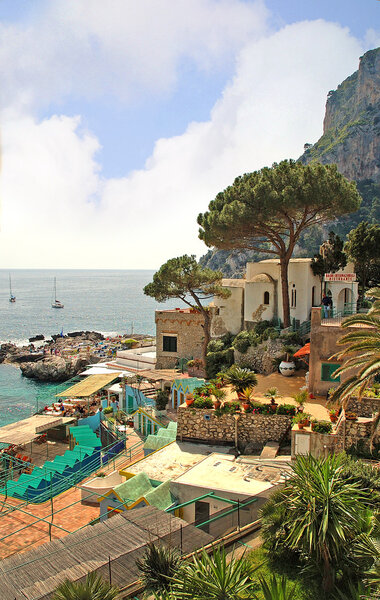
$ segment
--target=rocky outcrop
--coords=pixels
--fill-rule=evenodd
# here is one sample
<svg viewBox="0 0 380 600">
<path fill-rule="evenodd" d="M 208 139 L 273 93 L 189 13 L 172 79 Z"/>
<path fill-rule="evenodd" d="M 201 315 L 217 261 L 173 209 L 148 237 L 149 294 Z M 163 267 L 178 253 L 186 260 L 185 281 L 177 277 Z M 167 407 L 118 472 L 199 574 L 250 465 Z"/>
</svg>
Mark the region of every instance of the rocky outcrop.
<svg viewBox="0 0 380 600">
<path fill-rule="evenodd" d="M 326 104 L 323 136 L 313 145 L 308 145 L 300 160 L 304 164 L 317 161 L 327 164 L 337 163 L 338 170 L 350 180 L 360 181 L 370 179 L 376 183 L 380 183 L 380 47 L 366 53 L 361 57 L 358 70 L 339 85 L 336 89 L 329 92 Z"/>
<path fill-rule="evenodd" d="M 269 339 L 256 347 L 249 347 L 245 353 L 234 350 L 234 362 L 240 366 L 250 368 L 256 372 L 262 374 L 267 375 L 278 370 L 274 360 L 282 358 L 284 355 L 284 341 L 280 339 L 273 340 Z"/>
<path fill-rule="evenodd" d="M 34 378 L 40 381 L 51 382 L 64 382 L 80 372 L 91 362 L 90 358 L 84 358 L 80 357 L 67 360 L 59 356 L 48 356 L 37 362 L 26 362 L 19 365 L 24 376 L 30 378 Z"/>
</svg>

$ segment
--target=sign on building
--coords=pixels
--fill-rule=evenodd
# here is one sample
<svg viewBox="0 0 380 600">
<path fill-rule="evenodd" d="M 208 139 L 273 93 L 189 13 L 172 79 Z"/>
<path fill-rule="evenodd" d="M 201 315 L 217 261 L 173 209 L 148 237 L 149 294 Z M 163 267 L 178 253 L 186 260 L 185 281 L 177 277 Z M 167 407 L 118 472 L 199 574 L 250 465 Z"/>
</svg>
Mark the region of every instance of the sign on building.
<svg viewBox="0 0 380 600">
<path fill-rule="evenodd" d="M 326 274 L 325 275 L 325 281 L 334 282 L 347 282 L 352 283 L 356 281 L 356 274 L 354 273 L 328 273 Z"/>
</svg>

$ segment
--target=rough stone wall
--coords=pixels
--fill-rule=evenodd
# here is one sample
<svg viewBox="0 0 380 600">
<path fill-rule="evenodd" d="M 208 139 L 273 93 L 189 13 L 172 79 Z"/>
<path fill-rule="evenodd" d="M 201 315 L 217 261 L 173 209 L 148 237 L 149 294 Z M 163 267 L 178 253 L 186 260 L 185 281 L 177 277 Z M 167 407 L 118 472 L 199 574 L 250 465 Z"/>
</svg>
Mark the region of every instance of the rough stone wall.
<svg viewBox="0 0 380 600">
<path fill-rule="evenodd" d="M 257 347 L 249 347 L 245 353 L 242 353 L 237 350 L 234 351 L 234 362 L 240 366 L 249 367 L 258 373 L 267 375 L 277 370 L 273 363 L 273 359 L 282 357 L 284 354 L 283 346 L 285 341 L 279 338 L 275 340 L 268 339 Z"/>
<path fill-rule="evenodd" d="M 178 420 L 177 439 L 181 440 L 196 440 L 214 444 L 234 444 L 236 421 L 233 415 L 216 416 L 214 409 L 194 409 L 190 407 L 180 406 L 177 413 Z M 249 444 L 260 447 L 269 441 L 281 441 L 285 435 L 292 421 L 291 417 L 284 415 L 262 415 L 250 413 L 240 413 L 237 422 L 237 436 L 239 445 L 245 446 Z"/>
<path fill-rule="evenodd" d="M 350 398 L 347 408 L 352 411 L 356 413 L 360 417 L 366 417 L 370 418 L 374 414 L 380 411 L 380 398 L 362 398 L 360 401 L 356 398 Z"/>
<path fill-rule="evenodd" d="M 184 309 L 183 310 L 165 311 L 156 311 L 155 315 L 156 329 L 156 369 L 174 368 L 176 363 L 179 358 L 202 358 L 202 344 L 204 335 L 203 331 L 204 319 L 202 314 Z M 177 335 L 177 352 L 163 352 L 163 335 Z"/>
</svg>

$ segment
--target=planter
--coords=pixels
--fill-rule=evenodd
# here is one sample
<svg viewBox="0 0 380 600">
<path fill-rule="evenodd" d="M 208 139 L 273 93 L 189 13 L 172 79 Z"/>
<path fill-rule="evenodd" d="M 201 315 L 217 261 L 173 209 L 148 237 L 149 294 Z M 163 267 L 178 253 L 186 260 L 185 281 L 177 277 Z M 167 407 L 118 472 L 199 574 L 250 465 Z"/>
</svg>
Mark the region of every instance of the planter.
<svg viewBox="0 0 380 600">
<path fill-rule="evenodd" d="M 217 400 L 215 401 L 214 402 L 214 409 L 216 409 L 216 410 L 220 408 L 221 406 L 221 401 Z"/>
<path fill-rule="evenodd" d="M 336 415 L 330 415 L 330 420 L 332 423 L 336 423 L 338 420 L 338 416 Z"/>
<path fill-rule="evenodd" d="M 304 424 L 303 422 L 299 422 L 298 425 L 298 429 L 302 430 L 303 428 L 304 430 Z"/>
<path fill-rule="evenodd" d="M 276 412 L 278 405 L 279 404 L 275 402 L 271 402 L 270 404 L 270 408 L 271 408 L 273 412 Z"/>
<path fill-rule="evenodd" d="M 188 407 L 192 405 L 194 402 L 194 398 L 186 398 L 185 400 L 186 404 Z"/>
<path fill-rule="evenodd" d="M 242 403 L 242 407 L 243 407 L 245 411 L 249 410 L 250 406 L 251 407 L 250 403 L 244 402 Z"/>
<path fill-rule="evenodd" d="M 295 370 L 295 363 L 292 361 L 281 361 L 280 365 L 279 366 L 279 370 L 282 375 L 286 377 L 292 376 Z"/>
</svg>

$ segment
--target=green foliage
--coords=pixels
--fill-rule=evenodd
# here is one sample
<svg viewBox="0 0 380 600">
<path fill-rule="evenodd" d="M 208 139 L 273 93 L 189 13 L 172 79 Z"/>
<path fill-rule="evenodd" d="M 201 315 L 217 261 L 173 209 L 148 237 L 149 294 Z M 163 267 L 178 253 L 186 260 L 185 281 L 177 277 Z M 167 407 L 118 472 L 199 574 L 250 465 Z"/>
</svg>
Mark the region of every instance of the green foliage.
<svg viewBox="0 0 380 600">
<path fill-rule="evenodd" d="M 211 398 L 196 398 L 194 401 L 193 406 L 194 408 L 203 409 L 208 409 L 213 408 L 213 402 Z"/>
<path fill-rule="evenodd" d="M 296 413 L 296 408 L 294 405 L 288 404 L 283 404 L 278 406 L 276 410 L 276 414 L 294 416 Z"/>
<path fill-rule="evenodd" d="M 163 390 L 158 390 L 156 394 L 155 405 L 156 405 L 156 409 L 160 411 L 165 410 L 168 402 L 169 396 L 168 392 Z"/>
<path fill-rule="evenodd" d="M 208 348 L 207 347 L 208 352 L 218 352 L 224 350 L 225 348 L 223 341 L 219 339 L 217 339 L 209 341 Z"/>
<path fill-rule="evenodd" d="M 301 391 L 300 391 L 293 396 L 294 399 L 299 406 L 301 406 L 305 404 L 306 401 L 307 403 L 308 397 L 308 390 L 306 389 Z"/>
<path fill-rule="evenodd" d="M 78 582 L 72 582 L 67 580 L 57 588 L 53 595 L 52 600 L 114 600 L 119 593 L 118 589 L 110 585 L 94 572 L 88 574 L 84 583 Z"/>
<path fill-rule="evenodd" d="M 171 578 L 175 576 L 181 564 L 181 559 L 177 550 L 150 542 L 147 547 L 141 560 L 137 560 L 136 564 L 141 573 L 140 576 L 147 592 L 162 592 L 169 589 L 171 585 Z"/>
<path fill-rule="evenodd" d="M 351 570 L 356 558 L 351 555 L 348 561 L 349 548 L 366 527 L 363 515 L 368 497 L 368 493 L 360 489 L 359 484 L 351 481 L 343 472 L 345 457 L 332 455 L 322 459 L 317 459 L 311 456 L 298 456 L 292 468 L 293 474 L 276 498 L 276 502 L 269 501 L 263 508 L 263 534 L 265 545 L 275 553 L 285 555 L 287 549 L 297 554 L 300 561 L 311 569 L 315 576 L 321 573 L 325 591 L 331 591 L 334 584 L 335 572 L 346 568 Z"/>
<path fill-rule="evenodd" d="M 223 350 L 219 352 L 208 352 L 206 358 L 206 372 L 207 378 L 214 378 L 220 371 L 229 367 L 233 364 L 234 356 L 233 351 L 230 347 L 229 349 Z"/>
<path fill-rule="evenodd" d="M 253 588 L 252 577 L 254 569 L 250 563 L 244 558 L 235 559 L 233 556 L 228 558 L 225 549 L 216 547 L 210 556 L 204 551 L 199 555 L 195 555 L 191 561 L 184 564 L 177 577 L 173 579 L 171 594 L 172 600 L 240 600 L 252 597 L 251 593 Z"/>
<path fill-rule="evenodd" d="M 105 407 L 103 410 L 103 414 L 109 414 L 113 413 L 113 409 L 110 405 L 109 407 Z"/>
<path fill-rule="evenodd" d="M 346 478 L 349 481 L 358 485 L 365 495 L 363 501 L 366 506 L 378 506 L 380 502 L 380 471 L 377 467 L 352 457 L 347 453 L 343 461 L 342 468 L 342 476 Z"/>
<path fill-rule="evenodd" d="M 245 388 L 250 387 L 252 388 L 257 385 L 258 382 L 256 374 L 252 371 L 248 369 L 244 369 L 236 365 L 232 365 L 225 373 L 226 381 L 227 383 L 232 385 L 233 389 L 238 393 L 243 391 Z"/>
<path fill-rule="evenodd" d="M 371 225 L 367 222 L 362 222 L 348 234 L 347 242 L 345 246 L 345 250 L 349 257 L 354 263 L 360 287 L 363 292 L 367 289 L 369 282 L 374 286 L 380 285 L 380 226 L 376 224 Z"/>
<path fill-rule="evenodd" d="M 132 347 L 138 343 L 137 340 L 131 338 L 129 339 L 122 340 L 122 344 L 128 349 L 132 348 Z"/>
<path fill-rule="evenodd" d="M 260 576 L 260 582 L 265 600 L 290 600 L 294 599 L 295 595 L 295 585 L 291 586 L 290 585 L 284 574 L 279 578 L 272 574 L 268 580 Z"/>
<path fill-rule="evenodd" d="M 324 434 L 328 434 L 332 432 L 332 426 L 331 422 L 325 421 L 314 421 L 312 425 L 312 430 L 317 433 Z"/>
<path fill-rule="evenodd" d="M 333 273 L 346 266 L 347 262 L 347 257 L 343 249 L 343 240 L 332 231 L 330 231 L 328 240 L 323 242 L 320 253 L 316 254 L 312 260 L 311 267 L 314 275 L 319 276 L 321 280 L 326 273 Z"/>
<path fill-rule="evenodd" d="M 306 421 L 310 420 L 310 416 L 312 416 L 308 413 L 302 412 L 297 412 L 293 418 L 293 423 L 295 424 L 299 423 L 303 423 Z"/>
</svg>

